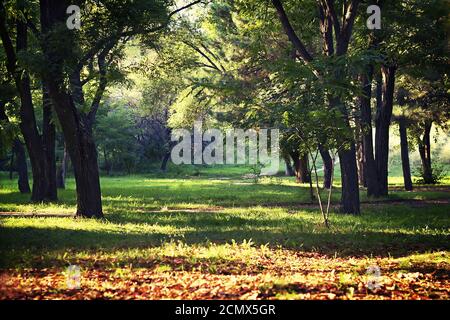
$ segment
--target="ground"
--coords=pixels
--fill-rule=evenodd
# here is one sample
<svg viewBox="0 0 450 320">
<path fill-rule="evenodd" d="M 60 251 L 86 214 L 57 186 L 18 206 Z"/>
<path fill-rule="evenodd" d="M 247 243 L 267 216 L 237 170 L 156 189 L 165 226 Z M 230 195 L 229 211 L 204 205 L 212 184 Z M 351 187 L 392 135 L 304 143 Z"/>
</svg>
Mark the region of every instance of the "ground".
<svg viewBox="0 0 450 320">
<path fill-rule="evenodd" d="M 390 178 L 390 196 L 385 199 L 367 199 L 361 189 L 362 215 L 356 216 L 339 214 L 332 210 L 330 230 L 324 227 L 316 203 L 311 203 L 308 185 L 297 185 L 292 178 L 278 177 L 259 179 L 242 179 L 243 171 L 239 168 L 230 168 L 225 172 L 221 169 L 204 169 L 165 175 L 145 175 L 101 178 L 105 220 L 79 220 L 72 217 L 75 210 L 74 182 L 69 178 L 67 189 L 60 192 L 58 204 L 28 204 L 28 196 L 19 194 L 15 189 L 15 183 L 0 175 L 0 299 L 90 299 L 94 298 L 115 299 L 351 299 L 450 299 L 450 214 L 450 180 L 437 187 L 421 187 L 412 192 L 401 191 L 401 178 Z M 68 289 L 68 265 L 80 266 L 80 289 Z M 340 195 L 337 187 L 332 202 L 337 203 Z"/>
</svg>

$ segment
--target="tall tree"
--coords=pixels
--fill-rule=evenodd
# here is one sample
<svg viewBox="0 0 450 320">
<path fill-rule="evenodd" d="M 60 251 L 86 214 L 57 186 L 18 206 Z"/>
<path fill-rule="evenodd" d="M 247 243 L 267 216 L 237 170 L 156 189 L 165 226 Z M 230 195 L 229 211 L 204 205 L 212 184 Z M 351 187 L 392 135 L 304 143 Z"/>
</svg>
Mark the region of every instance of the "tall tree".
<svg viewBox="0 0 450 320">
<path fill-rule="evenodd" d="M 344 9 L 341 19 L 338 16 L 334 1 L 318 1 L 319 10 L 321 15 L 321 21 L 320 30 L 323 38 L 324 50 L 328 55 L 338 57 L 345 56 L 348 50 L 355 20 L 360 1 L 356 0 L 350 1 L 344 5 Z M 341 207 L 341 211 L 347 213 L 359 214 L 360 210 L 360 206 L 355 144 L 350 140 L 347 145 L 347 148 L 343 148 L 339 152 L 341 171 L 342 190 Z M 314 58 L 305 45 L 292 26 L 284 8 L 280 0 L 272 0 L 273 5 L 277 11 L 280 21 L 287 36 L 295 48 L 300 59 L 307 65 L 312 65 Z M 349 118 L 349 113 L 345 106 L 345 102 L 337 95 L 329 91 L 328 98 L 330 108 L 339 110 L 347 126 L 350 127 Z M 331 78 L 337 81 L 342 80 L 344 70 L 339 67 L 331 71 Z M 313 66 L 313 72 L 319 77 L 323 76 L 319 70 L 315 70 Z"/>
<path fill-rule="evenodd" d="M 28 29 L 26 20 L 28 13 L 25 7 L 20 3 L 15 9 L 19 12 L 18 17 L 12 21 L 8 19 L 6 9 L 3 1 L 0 5 L 0 34 L 7 61 L 7 69 L 14 80 L 21 101 L 20 110 L 20 128 L 23 135 L 30 159 L 33 176 L 33 183 L 31 201 L 52 201 L 57 199 L 56 187 L 48 183 L 52 176 L 56 174 L 51 169 L 47 160 L 43 139 L 38 130 L 34 110 L 29 72 L 19 62 L 18 56 L 27 52 L 28 48 Z M 15 24 L 16 46 L 14 47 L 11 35 L 13 22 Z M 46 136 L 46 132 L 44 132 L 44 139 L 51 138 Z"/>
</svg>

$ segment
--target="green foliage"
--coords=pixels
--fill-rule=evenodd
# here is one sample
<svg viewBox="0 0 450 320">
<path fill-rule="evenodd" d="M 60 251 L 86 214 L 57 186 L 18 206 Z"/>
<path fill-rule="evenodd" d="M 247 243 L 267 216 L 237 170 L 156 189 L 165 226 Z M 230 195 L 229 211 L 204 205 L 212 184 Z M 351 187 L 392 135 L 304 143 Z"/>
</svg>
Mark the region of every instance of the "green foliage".
<svg viewBox="0 0 450 320">
<path fill-rule="evenodd" d="M 446 167 L 442 165 L 442 164 L 435 160 L 432 164 L 431 169 L 431 179 L 428 183 L 434 184 L 438 184 L 442 182 L 445 178 L 447 176 L 447 172 Z M 426 182 L 426 177 L 422 167 L 421 165 L 416 167 L 414 171 L 414 175 L 418 177 L 415 181 L 415 183 L 420 184 L 425 184 Z"/>
</svg>

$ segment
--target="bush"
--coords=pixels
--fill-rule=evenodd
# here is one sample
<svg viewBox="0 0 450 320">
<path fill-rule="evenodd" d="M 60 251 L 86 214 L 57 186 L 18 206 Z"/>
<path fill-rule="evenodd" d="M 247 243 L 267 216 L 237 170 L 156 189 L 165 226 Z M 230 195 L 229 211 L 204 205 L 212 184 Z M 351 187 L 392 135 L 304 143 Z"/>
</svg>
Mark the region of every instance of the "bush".
<svg viewBox="0 0 450 320">
<path fill-rule="evenodd" d="M 422 166 L 418 166 L 414 171 L 414 175 L 420 177 L 414 181 L 418 184 L 439 184 L 446 176 L 447 172 L 445 168 L 442 164 L 436 162 L 432 164 L 432 174 L 431 181 L 426 181 Z"/>
</svg>

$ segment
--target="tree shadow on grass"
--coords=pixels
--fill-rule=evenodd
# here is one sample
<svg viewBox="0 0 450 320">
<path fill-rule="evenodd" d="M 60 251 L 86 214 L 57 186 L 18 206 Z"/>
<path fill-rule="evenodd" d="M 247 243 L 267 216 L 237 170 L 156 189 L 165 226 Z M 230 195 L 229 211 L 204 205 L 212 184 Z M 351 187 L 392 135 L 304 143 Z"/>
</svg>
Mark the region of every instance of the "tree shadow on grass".
<svg viewBox="0 0 450 320">
<path fill-rule="evenodd" d="M 359 257 L 371 255 L 396 257 L 415 253 L 450 249 L 448 236 L 444 235 L 418 234 L 410 234 L 398 232 L 330 232 L 325 230 L 321 232 L 306 230 L 306 227 L 296 229 L 283 227 L 279 225 L 268 226 L 263 220 L 258 226 L 243 225 L 242 220 L 236 219 L 227 225 L 206 226 L 194 223 L 184 225 L 189 229 L 171 234 L 156 232 L 123 232 L 119 229 L 93 230 L 80 230 L 61 228 L 40 228 L 34 227 L 18 228 L 4 227 L 0 228 L 0 248 L 3 264 L 8 264 L 8 253 L 13 250 L 17 253 L 29 250 L 37 252 L 47 252 L 69 250 L 81 251 L 86 250 L 109 250 L 133 248 L 142 248 L 158 246 L 165 242 L 179 240 L 188 245 L 206 245 L 210 243 L 221 244 L 229 243 L 233 240 L 240 244 L 251 239 L 255 246 L 268 244 L 272 247 L 282 246 L 287 249 L 302 251 L 312 251 L 331 256 L 336 253 L 340 256 L 355 256 Z"/>
</svg>

